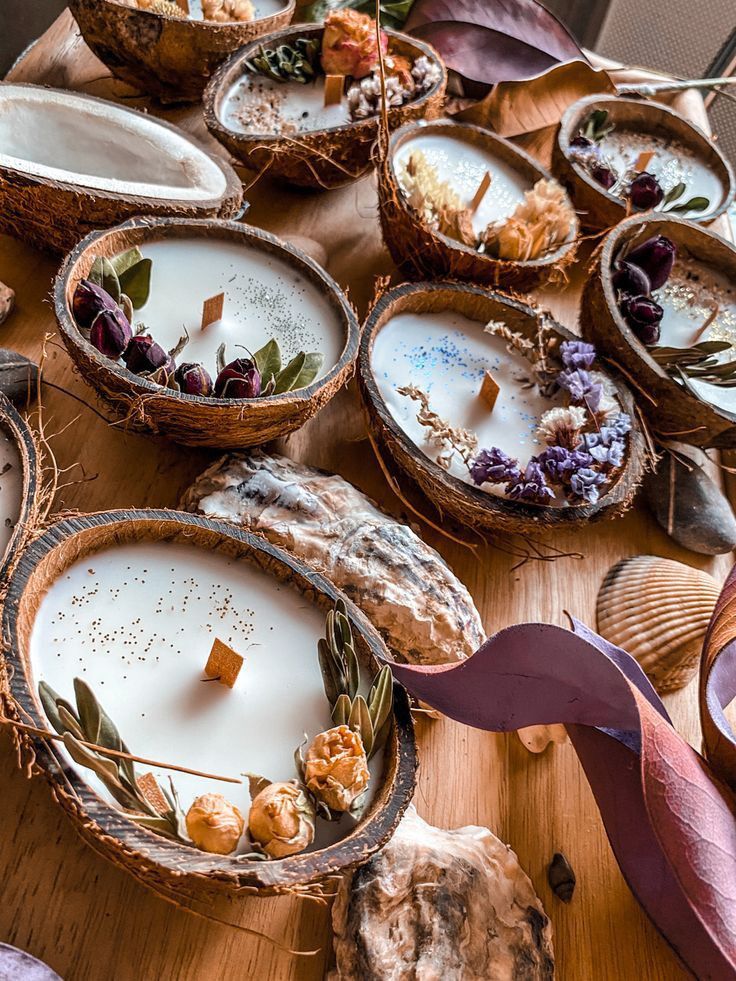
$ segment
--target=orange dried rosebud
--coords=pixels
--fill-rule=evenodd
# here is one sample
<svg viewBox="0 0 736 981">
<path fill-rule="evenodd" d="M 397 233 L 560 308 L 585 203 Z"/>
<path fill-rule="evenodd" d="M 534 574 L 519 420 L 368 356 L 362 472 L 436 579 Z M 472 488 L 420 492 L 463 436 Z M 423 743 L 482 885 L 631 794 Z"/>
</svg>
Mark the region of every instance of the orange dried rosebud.
<svg viewBox="0 0 736 981">
<path fill-rule="evenodd" d="M 317 735 L 306 754 L 305 779 L 308 788 L 317 799 L 336 811 L 347 811 L 366 789 L 370 778 L 366 755 L 360 734 L 341 724 Z"/>
<path fill-rule="evenodd" d="M 278 782 L 267 785 L 253 800 L 249 813 L 248 826 L 251 838 L 272 858 L 282 858 L 302 851 L 310 845 L 314 838 L 316 817 L 313 803 L 300 785 L 295 782 Z"/>
<path fill-rule="evenodd" d="M 378 63 L 379 57 L 377 42 L 375 20 L 350 8 L 331 11 L 326 18 L 322 44 L 321 64 L 325 74 L 349 75 L 357 79 L 368 76 Z M 381 30 L 381 49 L 385 55 L 388 49 L 388 39 L 385 33 Z"/>
<path fill-rule="evenodd" d="M 224 855 L 229 854 L 234 851 L 243 832 L 245 824 L 243 816 L 238 809 L 221 795 L 216 793 L 207 793 L 195 799 L 186 815 L 186 825 L 190 838 L 197 847 L 207 852 Z"/>
</svg>

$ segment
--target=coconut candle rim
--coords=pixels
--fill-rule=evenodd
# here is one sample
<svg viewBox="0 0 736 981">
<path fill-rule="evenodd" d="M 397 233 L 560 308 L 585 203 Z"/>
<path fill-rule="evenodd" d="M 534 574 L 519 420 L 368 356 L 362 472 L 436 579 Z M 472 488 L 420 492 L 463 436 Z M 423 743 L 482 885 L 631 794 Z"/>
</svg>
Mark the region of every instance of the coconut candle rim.
<svg viewBox="0 0 736 981">
<path fill-rule="evenodd" d="M 375 128 L 379 117 L 375 115 L 364 119 L 352 120 L 338 126 L 316 128 L 301 132 L 294 137 L 273 133 L 242 132 L 229 128 L 221 117 L 221 107 L 232 86 L 249 74 L 245 63 L 255 55 L 261 46 L 270 47 L 303 37 L 309 39 L 323 37 L 325 24 L 309 25 L 292 25 L 280 31 L 265 35 L 240 48 L 224 62 L 213 76 L 204 93 L 203 104 L 205 121 L 208 128 L 217 138 L 223 137 L 236 142 L 248 143 L 254 141 L 266 145 L 297 142 L 323 135 L 338 136 L 361 133 Z M 389 114 L 410 107 L 420 107 L 433 101 L 444 88 L 446 81 L 446 70 L 436 51 L 427 43 L 404 33 L 387 28 L 381 28 L 392 43 L 398 41 L 404 46 L 413 48 L 417 53 L 415 57 L 425 56 L 441 68 L 441 78 L 425 92 L 401 106 L 389 108 Z"/>
<path fill-rule="evenodd" d="M 204 888 L 214 887 L 279 892 L 322 879 L 368 859 L 391 835 L 413 794 L 417 762 L 413 726 L 406 691 L 394 682 L 393 730 L 385 748 L 383 779 L 368 811 L 355 828 L 338 842 L 321 849 L 267 862 L 247 862 L 232 856 L 218 856 L 167 840 L 127 819 L 123 813 L 92 790 L 76 769 L 63 762 L 48 741 L 26 734 L 19 737 L 53 787 L 55 796 L 92 847 L 152 886 L 163 881 L 167 887 Z M 8 669 L 9 710 L 17 717 L 18 710 L 35 725 L 50 728 L 36 691 L 37 679 L 31 678 L 30 641 L 33 625 L 45 593 L 76 560 L 97 552 L 138 541 L 175 542 L 220 553 L 248 564 L 303 593 L 309 602 L 327 610 L 343 595 L 324 577 L 259 536 L 221 522 L 181 512 L 149 509 L 111 511 L 65 519 L 50 527 L 23 552 L 10 578 L 3 613 L 3 631 L 8 640 L 3 663 Z M 350 601 L 345 599 L 361 659 L 376 668 L 388 654 L 379 634 Z"/>
<path fill-rule="evenodd" d="M 27 535 L 32 529 L 33 515 L 40 489 L 40 464 L 35 437 L 28 424 L 13 405 L 4 395 L 0 394 L 0 427 L 11 440 L 17 449 L 23 472 L 20 507 L 17 520 L 4 554 L 0 556 L 0 589 L 2 589 L 8 574 L 21 550 Z M 0 670 L 0 681 L 3 674 Z"/>
<path fill-rule="evenodd" d="M 247 21 L 236 20 L 224 21 L 215 21 L 191 17 L 181 18 L 175 17 L 163 12 L 141 8 L 133 8 L 139 13 L 162 19 L 170 23 L 187 23 L 191 25 L 196 25 L 200 30 L 203 26 L 211 29 L 218 30 L 222 33 L 233 27 L 253 26 L 276 17 L 280 17 L 288 12 L 294 12 L 296 0 L 285 0 L 278 8 L 270 13 L 256 17 Z M 125 9 L 131 9 L 129 5 L 122 0 L 97 0 L 102 3 Z"/>
<path fill-rule="evenodd" d="M 618 215 L 607 223 L 611 225 L 627 214 L 626 201 L 603 187 L 582 167 L 578 166 L 569 156 L 570 143 L 591 111 L 598 107 L 605 108 L 612 105 L 620 106 L 630 113 L 651 118 L 656 125 L 642 131 L 647 134 L 661 130 L 686 145 L 719 179 L 723 188 L 723 196 L 719 205 L 691 219 L 699 223 L 710 223 L 728 210 L 736 192 L 736 182 L 731 164 L 704 130 L 669 106 L 652 100 L 642 100 L 613 95 L 599 94 L 584 97 L 569 105 L 563 115 L 554 141 L 553 171 L 558 169 L 554 162 L 563 163 L 563 169 L 570 173 L 589 190 L 599 195 L 601 200 L 606 202 L 607 210 L 615 209 Z"/>
<path fill-rule="evenodd" d="M 482 324 L 499 317 L 499 307 L 513 315 L 512 329 L 528 334 L 523 325 L 537 319 L 537 312 L 531 306 L 503 294 L 467 284 L 446 281 L 403 284 L 384 293 L 369 313 L 363 326 L 358 365 L 359 385 L 369 427 L 397 467 L 408 474 L 440 511 L 446 511 L 468 525 L 486 530 L 501 529 L 519 532 L 545 526 L 580 524 L 607 514 L 613 516 L 627 510 L 644 472 L 645 452 L 643 438 L 635 423 L 629 434 L 626 461 L 615 481 L 602 494 L 597 503 L 560 507 L 527 503 L 486 492 L 467 483 L 445 470 L 422 451 L 395 420 L 381 393 L 372 370 L 372 353 L 376 337 L 392 318 L 403 313 L 425 314 L 441 312 L 457 312 Z M 607 372 L 616 387 L 622 410 L 635 419 L 634 402 L 630 392 L 617 378 Z M 558 322 L 547 319 L 546 324 L 563 340 L 579 339 Z"/>
<path fill-rule="evenodd" d="M 697 416 L 702 437 L 694 430 L 689 431 L 686 422 L 676 428 L 682 431 L 662 435 L 683 436 L 699 445 L 731 446 L 736 444 L 736 415 L 694 395 L 676 383 L 655 360 L 627 323 L 620 311 L 612 281 L 613 263 L 623 246 L 635 239 L 642 241 L 659 233 L 670 237 L 696 261 L 724 273 L 736 282 L 736 249 L 733 244 L 710 229 L 686 219 L 657 214 L 630 217 L 614 228 L 605 238 L 593 265 L 584 289 L 581 322 L 584 335 L 595 342 L 599 334 L 611 331 L 620 339 L 620 344 L 611 344 L 605 335 L 601 340 L 602 353 L 607 354 L 606 347 L 613 347 L 612 357 L 616 357 L 615 349 L 622 347 L 630 362 L 626 367 L 635 379 L 637 368 L 645 370 L 642 385 L 647 392 L 654 383 L 667 399 L 681 407 L 681 415 Z M 645 397 L 640 403 L 645 411 L 652 408 Z M 608 322 L 600 317 L 607 312 Z M 598 309 L 602 300 L 604 311 Z"/>
<path fill-rule="evenodd" d="M 359 324 L 349 301 L 334 279 L 312 259 L 296 247 L 264 230 L 238 222 L 214 219 L 135 218 L 113 228 L 90 233 L 70 252 L 62 263 L 54 285 L 55 312 L 63 340 L 71 356 L 81 367 L 89 383 L 97 389 L 112 385 L 116 394 L 136 398 L 151 396 L 151 414 L 168 408 L 187 407 L 191 413 L 200 409 L 211 419 L 233 420 L 233 437 L 227 441 L 218 441 L 222 436 L 192 433 L 202 427 L 194 418 L 187 420 L 188 441 L 204 445 L 243 447 L 293 430 L 330 399 L 351 376 L 359 342 Z M 106 358 L 82 335 L 73 318 L 70 305 L 76 283 L 90 270 L 94 254 L 114 255 L 134 245 L 193 237 L 238 243 L 276 256 L 295 268 L 330 303 L 344 338 L 341 356 L 332 367 L 308 386 L 293 391 L 251 399 L 236 399 L 191 395 L 166 388 L 130 371 L 121 363 Z M 235 428 L 246 422 L 246 416 L 252 420 L 253 438 L 248 442 L 237 441 L 243 436 L 242 426 L 236 433 Z M 162 423 L 161 432 L 177 429 L 175 423 Z M 259 433 L 259 418 L 267 431 L 265 435 Z M 300 417 L 295 426 L 290 424 L 291 416 Z"/>
</svg>

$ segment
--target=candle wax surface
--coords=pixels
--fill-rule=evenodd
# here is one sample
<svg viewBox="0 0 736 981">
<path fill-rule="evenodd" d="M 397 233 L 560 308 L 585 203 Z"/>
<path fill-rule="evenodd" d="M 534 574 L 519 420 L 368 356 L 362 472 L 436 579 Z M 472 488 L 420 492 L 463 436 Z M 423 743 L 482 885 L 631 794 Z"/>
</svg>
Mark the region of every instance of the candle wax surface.
<svg viewBox="0 0 736 981">
<path fill-rule="evenodd" d="M 486 150 L 451 136 L 440 134 L 419 134 L 401 144 L 394 157 L 394 171 L 400 176 L 412 153 L 422 150 L 428 163 L 435 168 L 440 180 L 452 187 L 466 205 L 471 202 L 486 172 L 490 172 L 492 181 L 473 217 L 473 229 L 480 234 L 490 223 L 508 218 L 519 204 L 524 200 L 524 193 L 533 186 L 526 181 L 511 167 Z"/>
<path fill-rule="evenodd" d="M 680 183 L 687 185 L 681 197 L 672 204 L 683 203 L 694 197 L 706 197 L 710 203 L 705 207 L 677 215 L 690 218 L 710 212 L 723 201 L 724 188 L 720 180 L 693 151 L 676 141 L 669 141 L 658 136 L 617 128 L 601 140 L 599 144 L 602 154 L 608 161 L 614 173 L 621 175 L 633 167 L 640 153 L 646 151 L 655 151 L 645 170 L 655 176 L 666 193 Z"/>
<path fill-rule="evenodd" d="M 297 270 L 275 255 L 250 246 L 215 239 L 195 237 L 143 243 L 141 253 L 153 261 L 150 295 L 147 304 L 135 312 L 134 323 L 141 323 L 166 350 L 173 348 L 186 329 L 189 341 L 176 363 L 201 362 L 215 379 L 217 349 L 224 341 L 226 361 L 248 356 L 274 337 L 280 344 L 283 366 L 300 351 L 322 353 L 324 359 L 318 378 L 328 372 L 338 361 L 344 347 L 344 334 L 336 311 L 315 285 Z M 223 317 L 201 331 L 202 308 L 204 300 L 221 292 L 225 293 Z"/>
<path fill-rule="evenodd" d="M 30 655 L 34 683 L 43 680 L 74 704 L 73 678 L 86 680 L 133 754 L 235 778 L 247 770 L 277 782 L 297 778 L 292 755 L 306 733 L 310 739 L 332 725 L 318 662 L 317 641 L 324 634 L 325 614 L 299 593 L 245 562 L 192 546 L 158 542 L 140 542 L 86 556 L 63 572 L 42 600 L 31 636 Z M 239 808 L 246 820 L 250 804 L 247 781 L 240 786 L 170 771 L 185 813 L 195 797 L 208 792 L 220 793 Z M 245 658 L 234 689 L 205 679 L 204 668 L 214 639 L 219 638 Z M 345 836 L 355 823 L 347 814 L 337 825 L 318 820 L 314 849 Z M 108 801 L 109 795 L 93 773 L 69 761 L 84 780 Z M 138 776 L 150 770 L 168 790 L 168 771 L 135 764 Z M 373 790 L 381 777 L 381 753 L 371 763 Z M 248 850 L 242 839 L 237 851 Z"/>
<path fill-rule="evenodd" d="M 226 95 L 219 113 L 221 120 L 226 127 L 234 132 L 270 135 L 286 135 L 341 126 L 351 122 L 346 97 L 338 104 L 324 106 L 325 75 L 319 75 L 313 82 L 277 81 L 263 75 L 244 75 L 233 84 Z"/>
<path fill-rule="evenodd" d="M 701 341 L 729 341 L 734 347 L 719 354 L 718 359 L 723 362 L 736 360 L 736 287 L 718 271 L 685 258 L 678 258 L 668 282 L 652 295 L 663 308 L 664 313 L 660 326 L 659 347 L 689 347 Z M 720 387 L 691 378 L 691 384 L 703 400 L 736 414 L 736 388 Z M 715 318 L 705 332 L 700 330 L 711 315 L 716 303 L 719 309 Z"/>
<path fill-rule="evenodd" d="M 444 449 L 426 437 L 430 431 L 416 420 L 420 404 L 397 392 L 400 387 L 414 385 L 428 395 L 431 409 L 452 426 L 468 429 L 478 436 L 478 449 L 495 446 L 525 464 L 545 447 L 535 432 L 542 414 L 561 402 L 542 396 L 535 385 L 524 386 L 532 377 L 530 365 L 521 355 L 508 353 L 504 339 L 484 333 L 484 325 L 451 311 L 438 313 L 402 313 L 389 320 L 375 338 L 371 358 L 372 370 L 379 390 L 394 420 L 426 457 L 435 462 Z M 479 395 L 485 370 L 490 370 L 500 390 L 492 413 Z M 464 462 L 455 452 L 448 472 L 474 487 Z M 482 490 L 503 497 L 503 485 L 484 484 Z"/>
<path fill-rule="evenodd" d="M 21 508 L 23 488 L 23 476 L 21 459 L 16 444 L 10 437 L 0 430 L 0 559 L 4 556 L 16 526 Z"/>
</svg>

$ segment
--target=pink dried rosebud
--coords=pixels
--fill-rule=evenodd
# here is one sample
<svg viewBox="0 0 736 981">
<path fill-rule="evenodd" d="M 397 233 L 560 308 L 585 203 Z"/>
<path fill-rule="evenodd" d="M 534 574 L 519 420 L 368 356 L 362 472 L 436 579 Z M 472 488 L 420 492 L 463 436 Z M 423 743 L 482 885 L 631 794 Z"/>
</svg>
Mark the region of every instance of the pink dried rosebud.
<svg viewBox="0 0 736 981">
<path fill-rule="evenodd" d="M 615 184 L 617 179 L 615 174 L 608 166 L 595 164 L 590 170 L 591 176 L 596 182 L 608 190 Z"/>
<path fill-rule="evenodd" d="M 186 394 L 208 397 L 213 393 L 213 383 L 210 375 L 201 364 L 193 363 L 184 363 L 177 368 L 174 377 L 181 391 Z"/>
<path fill-rule="evenodd" d="M 632 207 L 638 211 L 644 211 L 651 210 L 659 205 L 663 199 L 664 192 L 656 177 L 652 174 L 647 172 L 641 172 L 634 178 L 629 186 L 628 194 Z"/>
<path fill-rule="evenodd" d="M 349 75 L 357 79 L 365 77 L 375 68 L 379 60 L 375 21 L 368 16 L 351 9 L 339 9 L 331 12 L 326 16 L 322 45 L 321 63 L 325 74 Z M 381 49 L 384 54 L 388 51 L 388 39 L 385 33 L 381 30 Z"/>
<path fill-rule="evenodd" d="M 95 318 L 102 310 L 113 310 L 117 308 L 116 302 L 102 287 L 86 279 L 82 279 L 77 285 L 72 300 L 72 310 L 77 326 L 83 329 L 90 329 Z"/>
<path fill-rule="evenodd" d="M 314 838 L 316 817 L 314 805 L 302 786 L 293 781 L 268 784 L 253 800 L 249 813 L 248 828 L 251 838 L 271 858 L 279 859 L 301 852 L 311 844 Z"/>
<path fill-rule="evenodd" d="M 132 329 L 122 310 L 118 306 L 111 309 L 104 309 L 95 317 L 90 329 L 90 343 L 104 356 L 116 361 L 126 350 L 132 338 Z"/>
<path fill-rule="evenodd" d="M 215 382 L 215 395 L 220 398 L 239 399 L 257 398 L 261 391 L 261 376 L 254 362 L 249 359 L 239 358 L 226 365 L 219 373 Z"/>
<path fill-rule="evenodd" d="M 154 340 L 150 334 L 141 334 L 132 338 L 125 351 L 123 356 L 127 369 L 136 374 L 150 373 L 162 368 L 170 372 L 174 372 L 175 366 L 173 358 Z"/>
</svg>

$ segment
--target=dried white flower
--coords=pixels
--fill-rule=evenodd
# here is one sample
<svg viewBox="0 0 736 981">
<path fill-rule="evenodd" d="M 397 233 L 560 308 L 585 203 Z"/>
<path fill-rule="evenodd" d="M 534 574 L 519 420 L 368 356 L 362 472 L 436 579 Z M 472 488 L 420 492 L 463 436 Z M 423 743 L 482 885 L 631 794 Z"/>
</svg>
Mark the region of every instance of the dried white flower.
<svg viewBox="0 0 736 981">
<path fill-rule="evenodd" d="M 417 150 L 410 154 L 409 159 L 402 164 L 399 175 L 399 182 L 409 204 L 429 227 L 434 228 L 446 235 L 474 248 L 477 244 L 477 236 L 472 226 L 472 214 L 462 202 L 456 191 L 446 182 L 440 180 L 437 170 L 427 159 L 423 151 Z"/>
<path fill-rule="evenodd" d="M 380 78 L 379 74 L 374 73 L 366 77 L 354 82 L 347 91 L 347 105 L 352 119 L 364 119 L 377 115 L 382 109 L 382 91 Z M 402 105 L 411 98 L 414 93 L 414 88 L 405 87 L 398 76 L 387 76 L 386 81 L 386 99 L 389 107 L 397 107 Z"/>
<path fill-rule="evenodd" d="M 556 407 L 547 411 L 542 415 L 537 430 L 538 435 L 548 445 L 559 445 L 572 450 L 578 442 L 580 433 L 587 421 L 586 410 L 578 405 L 568 407 Z"/>
<path fill-rule="evenodd" d="M 526 261 L 537 258 L 555 249 L 569 238 L 574 222 L 574 213 L 568 197 L 563 188 L 554 180 L 541 179 L 526 193 L 524 199 L 507 220 L 490 224 L 481 237 L 489 254 L 498 258 L 514 261 Z"/>
<path fill-rule="evenodd" d="M 411 73 L 416 84 L 417 90 L 417 94 L 422 94 L 426 92 L 439 82 L 442 76 L 441 70 L 438 64 L 429 60 L 426 56 L 421 56 L 415 60 Z"/>
</svg>

